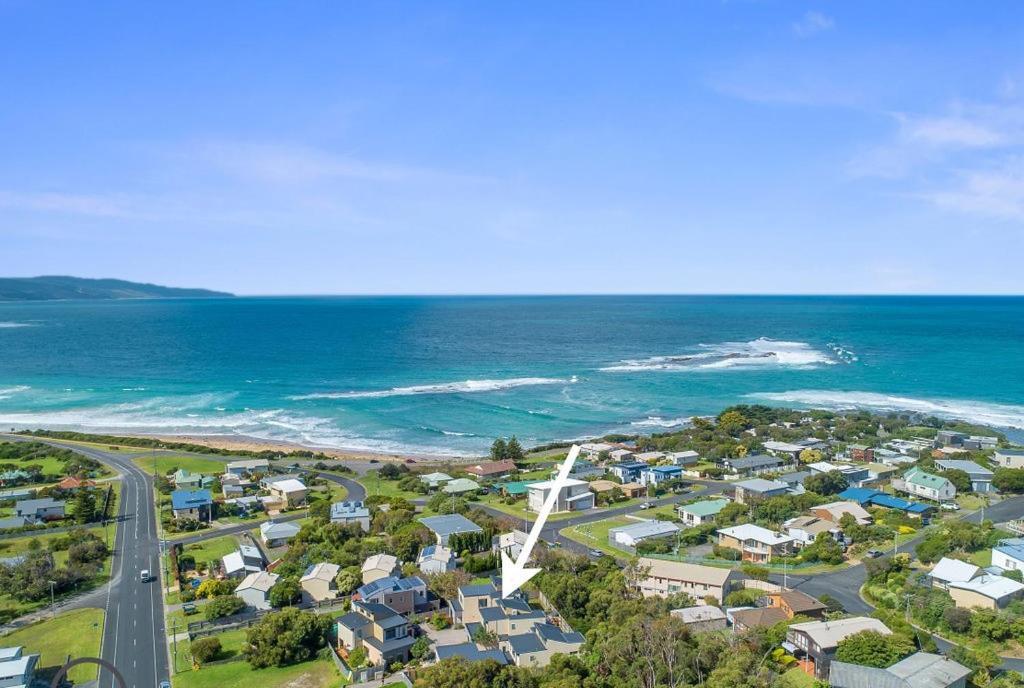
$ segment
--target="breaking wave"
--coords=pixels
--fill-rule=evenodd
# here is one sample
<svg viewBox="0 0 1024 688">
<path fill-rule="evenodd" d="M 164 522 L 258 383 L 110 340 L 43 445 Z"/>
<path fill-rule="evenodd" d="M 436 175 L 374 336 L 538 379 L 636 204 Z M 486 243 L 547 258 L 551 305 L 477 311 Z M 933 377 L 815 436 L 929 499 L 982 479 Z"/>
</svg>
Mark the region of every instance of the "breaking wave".
<svg viewBox="0 0 1024 688">
<path fill-rule="evenodd" d="M 16 385 L 16 386 L 5 388 L 0 388 L 0 400 L 10 398 L 12 395 L 26 391 L 30 389 L 30 387 L 25 385 Z"/>
<path fill-rule="evenodd" d="M 639 427 L 651 427 L 666 428 L 683 427 L 689 425 L 692 420 L 688 417 L 683 417 L 671 419 L 667 419 L 657 416 L 650 416 L 645 419 L 631 422 L 629 425 Z"/>
<path fill-rule="evenodd" d="M 797 404 L 809 407 L 837 410 L 862 409 L 885 412 L 911 412 L 934 416 L 945 419 L 958 419 L 982 425 L 1010 428 L 1024 429 L 1024 406 L 955 399 L 923 399 L 867 392 L 851 392 L 820 390 L 796 390 L 787 392 L 749 394 L 748 397 L 781 403 Z"/>
<path fill-rule="evenodd" d="M 433 394 L 455 394 L 497 391 L 527 386 L 562 384 L 569 384 L 577 382 L 576 375 L 569 378 L 552 378 L 534 377 L 488 380 L 469 380 L 439 384 L 398 387 L 382 390 L 313 393 L 287 397 L 291 400 L 376 398 Z"/>
<path fill-rule="evenodd" d="M 738 369 L 771 366 L 798 368 L 809 368 L 836 364 L 836 359 L 804 342 L 774 340 L 762 337 L 748 342 L 724 342 L 716 344 L 699 344 L 696 348 L 700 350 L 694 353 L 666 356 L 657 356 L 641 359 L 627 359 L 599 369 L 605 372 L 688 371 L 697 370 Z"/>
<path fill-rule="evenodd" d="M 18 322 L 8 321 L 0 321 L 0 329 L 8 329 L 32 327 L 36 324 L 33 323 Z"/>
</svg>

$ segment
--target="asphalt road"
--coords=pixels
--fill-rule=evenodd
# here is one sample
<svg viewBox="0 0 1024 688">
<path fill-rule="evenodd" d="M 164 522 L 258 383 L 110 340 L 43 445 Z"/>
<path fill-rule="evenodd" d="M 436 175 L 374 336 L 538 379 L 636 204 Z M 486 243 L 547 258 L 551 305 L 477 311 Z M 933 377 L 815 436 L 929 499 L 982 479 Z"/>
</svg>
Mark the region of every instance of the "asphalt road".
<svg viewBox="0 0 1024 688">
<path fill-rule="evenodd" d="M 126 682 L 125 688 L 157 687 L 161 681 L 169 680 L 163 604 L 160 581 L 160 559 L 152 478 L 132 463 L 132 456 L 38 438 L 10 437 L 16 440 L 38 440 L 54 446 L 70 449 L 113 467 L 123 475 L 118 511 L 118 524 L 114 540 L 110 582 L 106 589 L 105 598 L 99 605 L 106 611 L 100 657 L 117 667 Z M 112 673 L 101 668 L 97 688 L 119 688 Z M 146 582 L 141 581 L 140 572 L 144 569 L 149 570 L 153 578 Z"/>
</svg>

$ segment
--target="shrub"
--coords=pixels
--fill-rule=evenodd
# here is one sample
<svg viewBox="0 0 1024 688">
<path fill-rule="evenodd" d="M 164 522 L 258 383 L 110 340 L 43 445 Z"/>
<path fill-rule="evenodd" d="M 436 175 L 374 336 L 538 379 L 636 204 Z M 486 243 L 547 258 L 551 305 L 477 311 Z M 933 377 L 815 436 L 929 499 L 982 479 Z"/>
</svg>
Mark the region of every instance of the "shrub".
<svg viewBox="0 0 1024 688">
<path fill-rule="evenodd" d="M 222 595 L 213 598 L 204 608 L 204 615 L 207 620 L 213 620 L 233 615 L 242 611 L 245 607 L 245 603 L 239 598 L 232 595 Z"/>
<path fill-rule="evenodd" d="M 221 641 L 215 637 L 206 637 L 194 640 L 191 644 L 191 653 L 194 660 L 200 664 L 204 664 L 214 660 L 218 657 L 222 649 Z"/>
</svg>

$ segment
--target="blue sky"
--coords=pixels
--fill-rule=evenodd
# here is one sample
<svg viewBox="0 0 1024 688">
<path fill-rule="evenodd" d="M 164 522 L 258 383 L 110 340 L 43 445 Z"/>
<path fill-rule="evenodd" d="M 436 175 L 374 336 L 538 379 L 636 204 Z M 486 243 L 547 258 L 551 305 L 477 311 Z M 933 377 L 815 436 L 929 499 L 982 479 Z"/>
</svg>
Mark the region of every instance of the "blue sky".
<svg viewBox="0 0 1024 688">
<path fill-rule="evenodd" d="M 1024 7 L 1019 3 L 904 2 L 434 3 L 165 3 L 46 3 L 0 0 L 0 274 L 107 276 L 252 293 L 532 293 L 536 292 L 1021 293 L 1024 228 Z"/>
</svg>

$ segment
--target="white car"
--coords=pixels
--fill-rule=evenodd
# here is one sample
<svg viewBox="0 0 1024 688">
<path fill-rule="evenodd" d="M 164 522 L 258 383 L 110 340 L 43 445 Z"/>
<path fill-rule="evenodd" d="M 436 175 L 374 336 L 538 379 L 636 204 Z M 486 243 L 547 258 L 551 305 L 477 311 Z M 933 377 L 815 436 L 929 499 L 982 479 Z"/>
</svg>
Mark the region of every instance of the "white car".
<svg viewBox="0 0 1024 688">
<path fill-rule="evenodd" d="M 150 578 L 150 571 L 146 569 L 142 569 L 140 573 L 140 582 L 145 583 L 149 582 Z"/>
<path fill-rule="evenodd" d="M 946 502 L 940 504 L 940 508 L 944 510 L 952 511 L 956 511 L 961 508 L 958 503 L 952 502 Z"/>
</svg>

